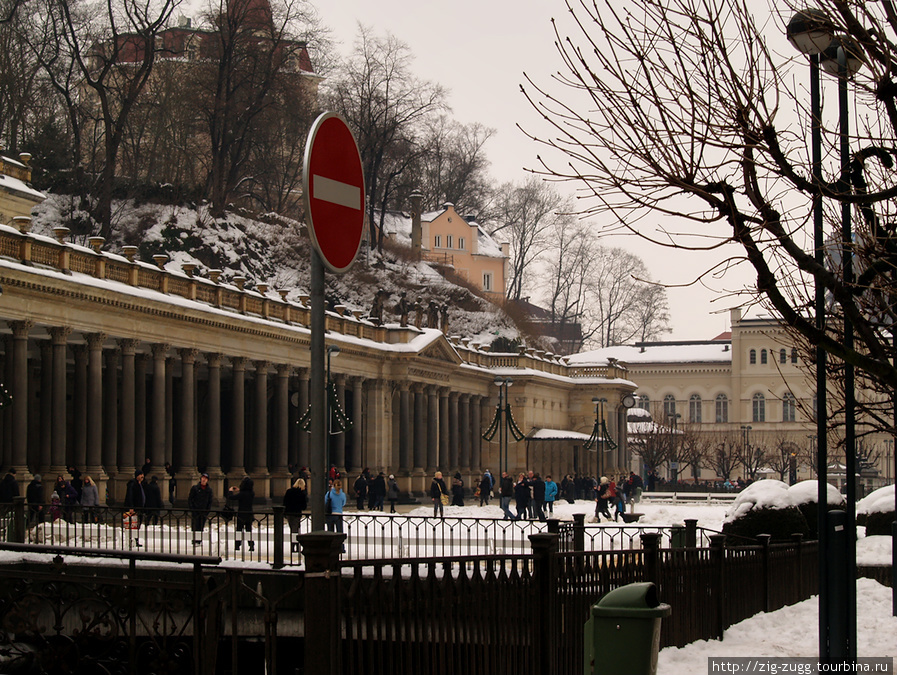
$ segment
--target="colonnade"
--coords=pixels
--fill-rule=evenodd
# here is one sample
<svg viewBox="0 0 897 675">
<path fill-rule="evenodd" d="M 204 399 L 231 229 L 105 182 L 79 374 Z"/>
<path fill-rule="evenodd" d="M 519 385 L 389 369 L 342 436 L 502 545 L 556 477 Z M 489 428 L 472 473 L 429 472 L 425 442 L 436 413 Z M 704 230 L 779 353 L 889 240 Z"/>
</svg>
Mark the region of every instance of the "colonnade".
<svg viewBox="0 0 897 675">
<path fill-rule="evenodd" d="M 41 472 L 49 483 L 72 465 L 93 478 L 114 500 L 123 498 L 125 485 L 148 458 L 159 481 L 169 480 L 162 466 L 170 461 L 176 472 L 181 500 L 201 469 L 207 471 L 216 487 L 226 479 L 239 482 L 244 473 L 255 478 L 257 495 L 278 499 L 290 480 L 291 469 L 309 465 L 309 435 L 297 425 L 309 402 L 309 370 L 306 364 L 282 363 L 197 348 L 84 331 L 67 326 L 37 325 L 29 319 L 5 322 L 10 332 L 3 337 L 3 376 L 13 401 L 3 410 L 2 465 L 16 467 L 20 481 Z M 488 396 L 459 392 L 446 385 L 337 373 L 333 375 L 338 397 L 353 425 L 349 431 L 329 436 L 329 461 L 344 472 L 357 473 L 364 467 L 396 473 L 409 491 L 424 491 L 434 471 L 461 472 L 466 478 L 482 472 L 482 423 L 488 419 L 493 403 Z M 298 357 L 308 359 L 308 350 L 298 350 Z"/>
</svg>

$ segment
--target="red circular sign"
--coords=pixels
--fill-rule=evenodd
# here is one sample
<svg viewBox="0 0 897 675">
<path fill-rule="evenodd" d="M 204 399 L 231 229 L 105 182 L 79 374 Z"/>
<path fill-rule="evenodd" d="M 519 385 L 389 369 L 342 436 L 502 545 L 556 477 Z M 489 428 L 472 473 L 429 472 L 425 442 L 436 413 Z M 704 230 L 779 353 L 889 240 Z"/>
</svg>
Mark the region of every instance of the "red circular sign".
<svg viewBox="0 0 897 675">
<path fill-rule="evenodd" d="M 303 189 L 306 208 L 306 218 L 311 241 L 327 268 L 336 273 L 346 272 L 353 262 L 359 250 L 364 228 L 365 184 L 359 151 L 354 136 L 343 118 L 336 113 L 328 112 L 320 115 L 315 121 L 309 133 L 304 156 Z"/>
</svg>

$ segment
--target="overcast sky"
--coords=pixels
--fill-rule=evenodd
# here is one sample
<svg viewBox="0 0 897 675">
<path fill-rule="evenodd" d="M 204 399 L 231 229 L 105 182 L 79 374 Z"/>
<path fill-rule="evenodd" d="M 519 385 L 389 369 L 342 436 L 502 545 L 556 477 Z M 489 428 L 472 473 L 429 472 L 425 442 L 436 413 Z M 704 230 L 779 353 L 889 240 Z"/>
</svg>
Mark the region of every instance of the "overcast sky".
<svg viewBox="0 0 897 675">
<path fill-rule="evenodd" d="M 566 7 L 563 0 L 545 0 L 521 3 L 517 0 L 433 0 L 427 3 L 404 0 L 342 0 L 330 3 L 317 3 L 324 24 L 331 28 L 343 55 L 350 51 L 360 22 L 380 37 L 388 32 L 407 44 L 414 57 L 413 71 L 420 78 L 436 82 L 447 88 L 454 118 L 463 124 L 477 122 L 498 131 L 486 146 L 493 177 L 502 182 L 525 180 L 524 167 L 534 167 L 536 154 L 545 151 L 526 138 L 516 127 L 535 128 L 539 120 L 519 91 L 525 72 L 536 81 L 544 82 L 561 66 L 555 50 L 551 18 L 565 21 Z M 728 312 L 712 314 L 736 304 L 704 288 L 669 289 L 673 333 L 664 339 L 709 339 L 728 329 Z M 647 262 L 654 278 L 669 284 L 687 283 L 712 263 L 692 255 L 657 249 L 632 238 L 612 238 L 606 244 L 626 247 Z M 740 279 L 726 278 L 727 289 L 750 281 L 743 274 Z"/>
</svg>

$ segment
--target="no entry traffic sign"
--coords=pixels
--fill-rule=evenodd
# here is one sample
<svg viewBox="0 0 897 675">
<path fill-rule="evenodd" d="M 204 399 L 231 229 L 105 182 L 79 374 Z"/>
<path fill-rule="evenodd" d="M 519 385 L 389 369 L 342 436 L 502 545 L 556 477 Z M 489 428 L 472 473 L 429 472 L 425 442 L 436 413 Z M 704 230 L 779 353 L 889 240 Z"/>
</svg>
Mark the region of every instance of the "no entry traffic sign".
<svg viewBox="0 0 897 675">
<path fill-rule="evenodd" d="M 306 208 L 306 218 L 311 241 L 327 268 L 336 273 L 342 273 L 348 270 L 357 255 L 362 239 L 364 223 L 365 184 L 359 151 L 354 136 L 343 118 L 336 113 L 328 112 L 320 115 L 315 121 L 309 133 L 304 156 L 303 189 Z"/>
</svg>

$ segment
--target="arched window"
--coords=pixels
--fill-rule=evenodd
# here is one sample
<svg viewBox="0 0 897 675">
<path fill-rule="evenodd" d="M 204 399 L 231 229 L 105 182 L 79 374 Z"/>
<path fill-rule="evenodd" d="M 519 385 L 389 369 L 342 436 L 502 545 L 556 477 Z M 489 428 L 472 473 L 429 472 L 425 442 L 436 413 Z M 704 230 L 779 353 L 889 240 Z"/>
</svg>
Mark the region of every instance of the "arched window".
<svg viewBox="0 0 897 675">
<path fill-rule="evenodd" d="M 692 394 L 689 400 L 689 421 L 693 423 L 701 423 L 702 419 L 702 400 L 699 394 Z"/>
<path fill-rule="evenodd" d="M 783 422 L 794 422 L 796 418 L 796 400 L 793 394 L 788 392 L 783 395 L 782 402 L 782 418 Z"/>
<path fill-rule="evenodd" d="M 765 422 L 765 396 L 761 393 L 755 393 L 752 399 L 752 418 L 753 422 Z"/>
<path fill-rule="evenodd" d="M 798 362 L 798 356 L 796 348 L 792 348 L 791 351 L 791 363 L 793 364 L 797 364 Z"/>
<path fill-rule="evenodd" d="M 717 423 L 728 423 L 728 399 L 726 395 L 721 393 L 717 395 L 715 402 L 715 417 Z"/>
<path fill-rule="evenodd" d="M 779 358 L 780 356 L 779 360 L 781 364 L 786 364 L 787 360 L 787 353 L 785 349 L 783 348 L 784 349 L 780 349 Z"/>
<path fill-rule="evenodd" d="M 671 394 L 667 394 L 664 398 L 663 402 L 664 416 L 668 417 L 672 416 L 676 414 L 676 402 L 675 397 Z"/>
<path fill-rule="evenodd" d="M 762 349 L 760 353 L 760 363 L 763 364 L 767 364 L 767 351 L 766 349 Z"/>
<path fill-rule="evenodd" d="M 749 352 L 749 362 L 751 365 L 756 364 L 756 350 L 752 349 Z"/>
<path fill-rule="evenodd" d="M 650 412 L 650 399 L 648 395 L 644 394 L 639 398 L 638 405 L 642 409 Z"/>
</svg>

